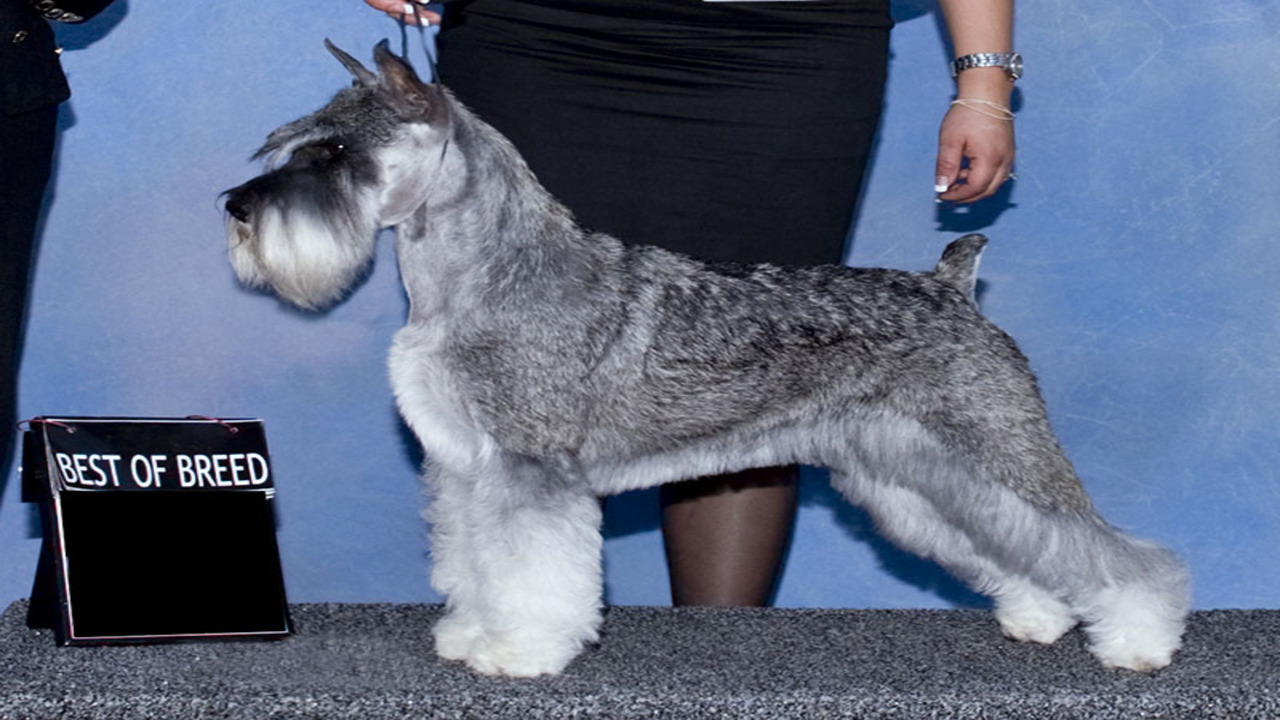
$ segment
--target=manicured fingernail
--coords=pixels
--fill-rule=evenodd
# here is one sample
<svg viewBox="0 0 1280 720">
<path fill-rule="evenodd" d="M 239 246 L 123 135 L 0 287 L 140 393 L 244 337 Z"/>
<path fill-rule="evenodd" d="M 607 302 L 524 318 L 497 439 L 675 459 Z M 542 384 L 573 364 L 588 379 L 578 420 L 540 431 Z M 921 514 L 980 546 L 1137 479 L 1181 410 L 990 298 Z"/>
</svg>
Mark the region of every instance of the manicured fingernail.
<svg viewBox="0 0 1280 720">
<path fill-rule="evenodd" d="M 946 191 L 949 187 L 949 182 L 947 178 L 943 176 L 936 177 L 935 186 L 935 192 L 942 193 Z"/>
</svg>

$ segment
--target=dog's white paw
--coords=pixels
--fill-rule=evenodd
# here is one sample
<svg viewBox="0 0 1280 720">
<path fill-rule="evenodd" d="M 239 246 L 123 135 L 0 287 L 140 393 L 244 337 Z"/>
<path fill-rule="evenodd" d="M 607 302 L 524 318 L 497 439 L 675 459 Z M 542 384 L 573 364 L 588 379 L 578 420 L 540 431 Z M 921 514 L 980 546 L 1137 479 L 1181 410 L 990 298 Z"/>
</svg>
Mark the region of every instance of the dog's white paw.
<svg viewBox="0 0 1280 720">
<path fill-rule="evenodd" d="M 451 612 L 436 623 L 432 631 L 435 642 L 435 649 L 438 656 L 445 660 L 466 661 L 484 633 L 482 626 L 472 618 L 462 613 Z"/>
<path fill-rule="evenodd" d="M 1087 628 L 1091 639 L 1089 649 L 1104 666 L 1143 672 L 1153 671 L 1169 665 L 1175 652 L 1181 647 L 1182 624 L 1178 623 L 1170 624 L 1151 621 L 1122 624 L 1113 622 L 1096 624 Z"/>
<path fill-rule="evenodd" d="M 1170 664 L 1174 653 L 1181 645 L 1180 640 L 1158 637 L 1132 637 L 1121 636 L 1090 644 L 1090 650 L 1105 667 L 1125 669 L 1140 672 L 1148 672 L 1160 669 Z"/>
<path fill-rule="evenodd" d="M 1076 625 L 1077 621 L 1067 606 L 1055 600 L 1050 599 L 1046 602 L 1034 602 L 1026 601 L 1011 603 L 1000 603 L 997 607 L 995 614 L 1004 635 L 1011 639 L 1022 642 L 1033 642 L 1047 645 L 1055 642 Z"/>
<path fill-rule="evenodd" d="M 1097 621 L 1087 625 L 1086 631 L 1090 639 L 1089 649 L 1104 666 L 1146 672 L 1156 670 L 1169 665 L 1175 652 L 1181 647 L 1186 613 L 1184 604 L 1179 597 L 1170 597 L 1141 589 L 1125 588 L 1114 588 L 1099 594 L 1096 613 Z"/>
<path fill-rule="evenodd" d="M 1005 636 L 1016 641 L 1052 644 L 1077 624 L 1077 617 L 1066 604 L 1039 586 L 1024 578 L 1010 578 L 1005 581 L 996 597 L 995 615 Z"/>
<path fill-rule="evenodd" d="M 467 660 L 467 665 L 477 672 L 486 675 L 499 675 L 524 678 L 559 674 L 576 656 L 581 648 L 578 644 L 566 642 L 560 639 L 537 642 L 527 638 L 520 640 L 508 637 L 504 639 L 485 638 L 476 644 Z"/>
</svg>

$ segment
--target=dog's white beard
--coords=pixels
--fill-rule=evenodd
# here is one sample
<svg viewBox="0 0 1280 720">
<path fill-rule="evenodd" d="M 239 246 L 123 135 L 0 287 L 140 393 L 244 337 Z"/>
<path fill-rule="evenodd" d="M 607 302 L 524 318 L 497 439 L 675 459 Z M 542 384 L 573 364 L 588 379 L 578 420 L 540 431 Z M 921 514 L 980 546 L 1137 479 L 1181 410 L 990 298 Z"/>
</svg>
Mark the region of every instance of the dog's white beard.
<svg viewBox="0 0 1280 720">
<path fill-rule="evenodd" d="M 337 234 L 332 224 L 307 212 L 284 212 L 276 206 L 263 206 L 255 218 L 252 232 L 244 224 L 232 223 L 229 229 L 230 259 L 236 274 L 243 283 L 252 287 L 269 287 L 284 300 L 307 310 L 321 309 L 340 299 L 372 260 L 377 226 L 371 218 L 346 218 L 348 227 L 341 229 L 342 235 Z"/>
</svg>

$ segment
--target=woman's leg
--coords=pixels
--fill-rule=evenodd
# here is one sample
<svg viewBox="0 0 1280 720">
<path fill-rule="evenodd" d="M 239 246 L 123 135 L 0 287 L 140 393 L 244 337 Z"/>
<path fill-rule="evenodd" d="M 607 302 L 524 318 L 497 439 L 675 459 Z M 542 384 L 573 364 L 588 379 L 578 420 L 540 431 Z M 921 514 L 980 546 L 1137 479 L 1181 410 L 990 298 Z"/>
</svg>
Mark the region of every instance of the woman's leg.
<svg viewBox="0 0 1280 720">
<path fill-rule="evenodd" d="M 36 231 L 42 200 L 50 174 L 56 133 L 57 105 L 49 106 L 10 117 L 0 111 L 0 191 L 0 474 L 7 473 L 11 454 L 17 403 L 17 376 Z"/>
<path fill-rule="evenodd" d="M 792 467 L 754 469 L 746 472 L 665 486 L 662 490 L 663 527 L 673 604 L 709 606 L 763 606 L 770 602 L 788 547 L 796 508 L 798 468 Z"/>
</svg>

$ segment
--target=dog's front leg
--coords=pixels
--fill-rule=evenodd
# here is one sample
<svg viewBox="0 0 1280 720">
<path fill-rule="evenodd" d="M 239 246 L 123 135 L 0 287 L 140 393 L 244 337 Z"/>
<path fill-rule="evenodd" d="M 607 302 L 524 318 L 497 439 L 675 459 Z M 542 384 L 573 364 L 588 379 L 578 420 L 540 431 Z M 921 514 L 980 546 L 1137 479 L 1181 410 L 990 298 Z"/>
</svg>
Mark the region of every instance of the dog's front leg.
<svg viewBox="0 0 1280 720">
<path fill-rule="evenodd" d="M 447 597 L 446 614 L 433 628 L 436 652 L 444 660 L 466 661 L 484 633 L 481 608 L 478 598 L 480 583 L 473 554 L 469 514 L 473 484 L 470 478 L 447 470 L 438 464 L 431 464 L 423 477 L 432 497 L 425 515 L 431 526 L 432 587 Z"/>
<path fill-rule="evenodd" d="M 466 517 L 460 525 L 452 518 L 436 528 L 445 535 L 462 534 L 461 558 L 441 558 L 445 564 L 436 580 L 450 599 L 451 612 L 437 631 L 438 648 L 445 656 L 458 654 L 467 645 L 466 663 L 478 672 L 524 677 L 558 673 L 579 653 L 584 645 L 597 639 L 602 594 L 600 502 L 584 485 L 549 464 L 535 460 L 507 458 L 490 464 L 475 477 L 445 479 L 444 486 L 457 481 L 471 485 L 454 493 L 443 487 L 440 493 L 451 498 L 441 510 Z"/>
</svg>

